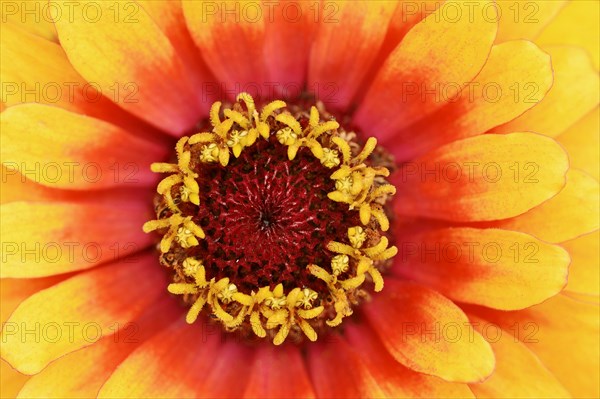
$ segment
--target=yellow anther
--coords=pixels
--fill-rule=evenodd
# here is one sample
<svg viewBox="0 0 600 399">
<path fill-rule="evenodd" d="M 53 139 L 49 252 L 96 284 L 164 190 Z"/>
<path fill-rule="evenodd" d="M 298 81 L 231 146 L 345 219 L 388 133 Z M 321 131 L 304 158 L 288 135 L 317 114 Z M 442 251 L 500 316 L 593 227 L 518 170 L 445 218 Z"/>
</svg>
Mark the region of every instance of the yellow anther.
<svg viewBox="0 0 600 399">
<path fill-rule="evenodd" d="M 221 124 L 220 118 L 219 116 L 220 110 L 222 103 L 217 101 L 218 102 L 213 103 L 210 109 L 209 115 L 211 124 L 214 128 L 215 127 Z"/>
<path fill-rule="evenodd" d="M 298 135 L 301 135 L 302 133 L 301 125 L 300 124 L 291 114 L 287 113 L 281 113 L 275 117 L 276 120 L 284 124 L 290 128 L 292 129 L 292 131 Z"/>
<path fill-rule="evenodd" d="M 320 136 L 326 132 L 328 131 L 335 130 L 339 128 L 339 123 L 335 121 L 328 121 L 313 128 L 312 128 L 308 136 L 314 139 L 318 138 Z"/>
<path fill-rule="evenodd" d="M 170 293 L 182 295 L 183 294 L 194 294 L 198 292 L 198 291 L 197 287 L 193 284 L 181 283 L 171 283 L 167 288 Z"/>
<path fill-rule="evenodd" d="M 277 139 L 281 144 L 289 146 L 297 142 L 298 134 L 294 133 L 290 127 L 285 127 L 277 131 L 276 135 Z"/>
<path fill-rule="evenodd" d="M 216 141 L 217 140 L 217 136 L 215 134 L 206 132 L 201 132 L 203 133 L 198 133 L 191 136 L 188 141 L 189 144 L 192 145 L 203 143 L 212 143 Z"/>
<path fill-rule="evenodd" d="M 309 125 L 312 128 L 316 127 L 318 124 L 320 118 L 318 110 L 315 106 L 312 106 L 310 110 Z"/>
<path fill-rule="evenodd" d="M 254 114 L 255 108 L 255 104 L 254 100 L 251 95 L 245 92 L 242 92 L 237 95 L 236 100 L 237 102 L 244 101 L 245 104 L 248 111 L 248 114 L 252 117 Z"/>
<path fill-rule="evenodd" d="M 260 121 L 264 122 L 277 110 L 285 107 L 286 105 L 287 104 L 283 101 L 279 100 L 275 100 L 266 105 L 262 110 L 260 117 Z"/>
<path fill-rule="evenodd" d="M 320 160 L 323 165 L 328 168 L 332 168 L 339 165 L 340 164 L 340 160 L 338 156 L 338 151 L 327 148 L 323 148 L 323 156 Z"/>
<path fill-rule="evenodd" d="M 213 143 L 202 146 L 200 152 L 200 161 L 207 163 L 212 162 L 216 162 L 219 158 L 219 151 L 220 151 L 218 147 L 215 143 Z"/>
<path fill-rule="evenodd" d="M 318 316 L 323 312 L 324 308 L 323 306 L 320 306 L 315 308 L 309 309 L 298 309 L 297 311 L 298 315 L 304 319 L 312 319 Z"/>
<path fill-rule="evenodd" d="M 348 237 L 351 244 L 354 248 L 361 248 L 366 239 L 366 234 L 364 230 L 361 226 L 353 226 L 355 227 L 350 227 L 348 230 Z"/>
<path fill-rule="evenodd" d="M 186 323 L 191 324 L 195 322 L 200 312 L 203 308 L 206 303 L 206 298 L 202 296 L 200 296 L 196 301 L 190 308 L 187 314 L 186 315 Z"/>
<path fill-rule="evenodd" d="M 360 154 L 355 158 L 354 162 L 359 163 L 361 163 L 369 157 L 376 147 L 377 141 L 377 139 L 373 137 L 370 137 L 365 144 Z"/>
<path fill-rule="evenodd" d="M 251 125 L 250 122 L 247 117 L 242 114 L 239 112 L 229 109 L 224 110 L 224 115 L 240 126 L 244 129 L 249 129 Z"/>
<path fill-rule="evenodd" d="M 152 163 L 151 166 L 151 171 L 155 173 L 174 173 L 179 172 L 179 170 L 178 165 L 169 163 Z"/>
<path fill-rule="evenodd" d="M 347 271 L 349 266 L 349 258 L 347 255 L 341 254 L 342 255 L 337 255 L 332 258 L 331 263 L 331 267 L 334 275 L 337 276 Z"/>
</svg>

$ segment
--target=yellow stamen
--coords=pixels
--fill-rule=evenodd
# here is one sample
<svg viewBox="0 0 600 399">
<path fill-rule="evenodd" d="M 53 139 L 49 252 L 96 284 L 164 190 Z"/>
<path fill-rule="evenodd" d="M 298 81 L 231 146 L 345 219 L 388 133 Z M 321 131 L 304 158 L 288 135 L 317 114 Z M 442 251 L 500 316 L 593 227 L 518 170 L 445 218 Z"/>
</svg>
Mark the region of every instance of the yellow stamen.
<svg viewBox="0 0 600 399">
<path fill-rule="evenodd" d="M 345 135 L 338 122 L 332 119 L 323 121 L 317 107 L 311 107 L 308 124 L 303 128 L 296 116 L 285 110 L 286 103 L 278 99 L 257 110 L 254 99 L 247 93 L 240 93 L 236 99 L 238 104 L 221 112 L 222 103 L 216 101 L 211 107 L 209 115 L 212 130 L 181 138 L 176 145 L 177 163 L 154 163 L 151 167 L 152 172 L 169 174 L 158 184 L 157 191 L 163 198 L 169 210 L 166 217 L 146 222 L 143 227 L 144 232 L 159 230 L 164 233 L 160 243 L 161 253 L 168 253 L 174 245 L 181 251 L 197 246 L 205 236 L 203 229 L 189 217 L 182 214 L 179 206 L 183 201 L 200 207 L 200 189 L 195 170 L 199 163 L 218 163 L 224 168 L 230 163 L 232 153 L 236 158 L 260 137 L 268 140 L 273 133 L 281 145 L 286 146 L 288 158 L 293 161 L 302 147 L 308 148 L 314 157 L 324 166 L 333 170 L 330 176 L 336 188 L 327 195 L 333 201 L 347 204 L 350 211 L 357 212 L 362 225 L 348 228 L 345 242 L 333 241 L 326 243 L 326 248 L 335 254 L 330 260 L 330 271 L 313 264 L 307 266 L 308 272 L 325 283 L 329 292 L 319 293 L 307 287 L 296 287 L 286 293 L 282 285 L 260 287 L 256 292 L 244 293 L 228 278 L 207 278 L 207 271 L 202 260 L 190 255 L 176 262 L 184 281 L 169 284 L 168 291 L 175 295 L 190 295 L 193 302 L 186 316 L 187 323 L 194 323 L 205 306 L 230 330 L 238 328 L 248 319 L 252 330 L 259 337 L 271 336 L 275 345 L 282 344 L 292 331 L 301 331 L 311 341 L 318 339 L 315 327 L 323 324 L 313 319 L 333 315 L 325 323 L 332 327 L 339 325 L 343 319 L 353 313 L 352 306 L 357 297 L 354 293 L 367 281 L 373 282 L 375 292 L 382 291 L 384 284 L 380 269 L 383 263 L 397 254 L 397 250 L 382 233 L 389 229 L 389 221 L 383 209 L 386 199 L 396 193 L 395 187 L 382 180 L 391 173 L 385 167 L 371 166 L 367 160 L 376 148 L 377 140 L 369 137 L 360 151 Z M 331 297 L 333 304 L 325 301 Z"/>
</svg>

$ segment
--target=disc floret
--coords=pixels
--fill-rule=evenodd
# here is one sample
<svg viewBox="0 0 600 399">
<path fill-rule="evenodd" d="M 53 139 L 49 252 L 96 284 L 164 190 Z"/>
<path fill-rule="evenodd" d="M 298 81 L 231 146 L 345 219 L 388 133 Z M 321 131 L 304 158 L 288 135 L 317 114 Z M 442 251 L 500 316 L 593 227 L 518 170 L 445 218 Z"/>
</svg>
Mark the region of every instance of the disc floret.
<svg viewBox="0 0 600 399">
<path fill-rule="evenodd" d="M 372 281 L 376 292 L 383 290 L 382 270 L 397 252 L 383 233 L 389 229 L 389 221 L 385 213 L 385 203 L 395 192 L 395 188 L 383 179 L 389 175 L 389 170 L 368 160 L 376 147 L 376 139 L 369 138 L 361 150 L 334 118 L 322 119 L 323 110 L 312 105 L 308 114 L 288 109 L 285 102 L 277 100 L 267 104 L 258 112 L 253 97 L 242 92 L 233 105 L 222 110 L 221 102 L 214 103 L 210 111 L 211 130 L 183 137 L 176 144 L 177 163 L 154 163 L 152 171 L 170 174 L 158 184 L 158 219 L 144 223 L 144 232 L 157 231 L 163 234 L 159 247 L 163 263 L 175 270 L 174 281 L 167 287 L 170 293 L 182 296 L 190 306 L 185 320 L 190 324 L 196 321 L 202 310 L 206 309 L 229 330 L 247 329 L 259 337 L 271 337 L 274 344 L 279 345 L 292 333 L 315 341 L 325 325 L 332 327 L 339 325 L 343 318 L 352 314 L 352 307 L 366 296 L 363 286 L 366 281 Z M 201 242 L 219 226 L 211 225 L 211 217 L 201 217 L 203 209 L 220 198 L 207 198 L 203 188 L 211 168 L 226 168 L 245 151 L 257 144 L 259 139 L 265 141 L 258 147 L 269 153 L 271 146 L 281 146 L 289 164 L 282 168 L 292 176 L 298 164 L 298 154 L 312 154 L 316 167 L 321 169 L 331 189 L 323 194 L 324 206 L 346 212 L 340 220 L 352 221 L 345 234 L 318 244 L 329 256 L 329 260 L 317 263 L 329 265 L 325 268 L 313 263 L 304 263 L 302 256 L 293 264 L 281 265 L 293 275 L 305 273 L 306 278 L 295 286 L 288 281 L 254 286 L 250 289 L 222 270 L 215 274 L 215 263 L 198 255 L 205 246 Z M 274 240 L 281 234 L 293 234 L 294 224 L 278 225 L 276 219 L 287 221 L 292 208 L 283 208 L 272 212 L 259 209 L 261 234 Z M 313 204 L 302 208 L 303 212 L 313 211 L 315 220 L 319 211 Z M 228 262 L 231 255 L 220 249 L 220 262 Z M 281 203 L 297 204 L 303 202 L 301 198 L 289 198 Z M 245 164 L 239 168 L 245 173 L 254 166 Z M 244 175 L 239 175 L 235 181 L 243 181 Z M 258 205 L 245 203 L 249 209 Z M 287 184 L 295 185 L 291 177 Z M 311 215 L 302 220 L 313 220 Z M 228 236 L 219 240 L 228 241 Z"/>
</svg>

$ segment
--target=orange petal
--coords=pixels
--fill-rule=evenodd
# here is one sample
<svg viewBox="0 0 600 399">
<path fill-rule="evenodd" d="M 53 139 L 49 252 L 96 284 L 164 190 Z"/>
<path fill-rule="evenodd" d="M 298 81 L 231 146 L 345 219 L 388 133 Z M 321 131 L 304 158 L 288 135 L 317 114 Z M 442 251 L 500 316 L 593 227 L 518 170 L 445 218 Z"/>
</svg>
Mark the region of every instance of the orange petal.
<svg viewBox="0 0 600 399">
<path fill-rule="evenodd" d="M 159 398 L 172 397 L 241 397 L 247 381 L 247 366 L 249 361 L 248 348 L 233 340 L 223 343 L 220 327 L 206 321 L 191 327 L 181 319 L 166 330 L 158 334 L 143 344 L 128 357 L 115 371 L 101 389 L 98 398 L 129 397 Z"/>
<path fill-rule="evenodd" d="M 214 330 L 209 334 L 206 326 L 189 326 L 184 320 L 180 319 L 141 345 L 122 362 L 102 387 L 98 395 L 99 398 L 136 397 L 142 398 L 195 397 L 195 387 L 202 383 L 203 377 L 210 371 L 212 363 L 217 357 L 221 346 L 218 341 L 219 336 Z"/>
<path fill-rule="evenodd" d="M 134 350 L 150 337 L 161 331 L 164 327 L 169 325 L 181 311 L 172 299 L 166 296 L 161 296 L 158 301 L 151 304 L 138 319 L 120 326 L 94 344 L 63 356 L 49 364 L 43 371 L 31 377 L 20 392 L 18 397 L 27 398 L 46 398 L 50 397 L 73 398 L 96 397 L 100 388 L 109 377 L 117 366 Z"/>
<path fill-rule="evenodd" d="M 0 279 L 0 296 L 2 305 L 0 308 L 0 324 L 2 324 L 8 319 L 11 314 L 25 299 L 39 291 L 49 287 L 65 279 L 64 275 L 60 276 L 54 276 L 45 278 L 31 279 Z"/>
<path fill-rule="evenodd" d="M 23 201 L 28 202 L 91 202 L 100 200 L 119 201 L 136 201 L 141 198 L 152 198 L 154 195 L 154 189 L 149 187 L 145 188 L 135 187 L 122 187 L 104 190 L 74 190 L 53 188 L 39 184 L 18 172 L 18 165 L 3 165 L 1 166 L 0 197 L 0 204 Z M 23 171 L 32 177 L 34 172 Z"/>
<path fill-rule="evenodd" d="M 560 244 L 570 253 L 572 260 L 569 270 L 569 276 L 568 283 L 565 290 L 571 292 L 588 295 L 600 295 L 600 233 L 598 231 Z"/>
<path fill-rule="evenodd" d="M 284 98 L 293 98 L 301 92 L 305 85 L 310 49 L 319 26 L 319 18 L 315 18 L 322 9 L 317 7 L 315 3 L 290 0 L 283 0 L 273 4 L 273 12 L 265 26 L 266 31 L 264 39 L 264 55 L 269 82 L 273 82 L 274 96 L 280 96 Z M 333 85 L 330 90 L 334 89 Z"/>
<path fill-rule="evenodd" d="M 252 357 L 255 351 L 245 343 L 230 339 L 225 341 L 218 353 L 218 360 L 212 362 L 212 370 L 205 378 L 202 385 L 196 392 L 195 396 L 199 398 L 211 399 L 216 398 L 241 398 L 248 383 L 248 364 L 252 363 Z"/>
<path fill-rule="evenodd" d="M 317 397 L 322 398 L 365 398 L 386 397 L 378 383 L 367 371 L 365 367 L 361 365 L 359 359 L 351 350 L 349 345 L 338 334 L 331 334 L 325 341 L 319 340 L 307 347 L 307 364 Z"/>
<path fill-rule="evenodd" d="M 496 40 L 498 42 L 517 39 L 533 39 L 553 20 L 563 7 L 567 4 L 567 0 L 555 0 L 551 1 L 543 0 L 516 0 L 514 1 L 498 1 L 497 3 L 501 17 L 499 18 L 498 33 Z"/>
<path fill-rule="evenodd" d="M 508 133 L 516 131 L 532 131 L 554 137 L 560 134 L 587 114 L 598 105 L 600 93 L 597 89 L 600 84 L 598 73 L 592 64 L 586 52 L 580 48 L 561 46 L 550 46 L 543 49 L 551 54 L 554 73 L 554 84 L 546 97 L 538 105 L 517 118 L 493 130 L 497 133 Z"/>
<path fill-rule="evenodd" d="M 568 159 L 566 153 L 553 139 L 540 135 L 528 133 L 514 133 L 506 135 L 486 134 L 451 143 L 428 153 L 419 159 L 405 164 L 393 178 L 400 194 L 395 207 L 398 213 L 405 215 L 418 215 L 454 221 L 481 221 L 503 219 L 521 214 L 555 195 L 563 188 L 568 167 Z"/>
<path fill-rule="evenodd" d="M 109 201 L 109 203 L 94 202 L 86 203 L 71 203 L 67 202 L 39 203 L 15 202 L 3 205 L 0 209 L 3 254 L 1 272 L 4 279 L 13 277 L 22 278 L 47 276 L 90 268 L 98 264 L 117 259 L 139 251 L 152 243 L 152 236 L 143 233 L 141 227 L 144 222 L 152 218 L 151 212 L 144 203 L 119 204 Z"/>
<path fill-rule="evenodd" d="M 504 330 L 509 331 L 514 338 L 526 344 L 539 358 L 542 362 L 559 381 L 576 398 L 589 397 L 597 398 L 600 394 L 600 375 L 597 371 L 600 367 L 600 343 L 598 339 L 600 332 L 600 314 L 598 305 L 589 304 L 574 300 L 560 294 L 539 305 L 516 312 L 502 312 L 483 309 L 479 310 L 487 320 L 498 325 Z"/>
<path fill-rule="evenodd" d="M 137 0 L 137 2 L 150 16 L 169 40 L 176 50 L 177 54 L 181 59 L 187 68 L 187 76 L 192 80 L 195 87 L 202 87 L 202 84 L 212 78 L 209 71 L 188 30 L 183 13 L 183 8 L 180 1 L 164 0 Z M 210 106 L 209 100 L 217 100 L 202 96 L 202 98 L 207 112 Z"/>
<path fill-rule="evenodd" d="M 184 65 L 169 40 L 154 22 L 144 9 L 132 3 L 128 6 L 117 3 L 119 13 L 115 13 L 115 4 L 102 2 L 85 1 L 77 4 L 80 12 L 73 12 L 73 18 L 57 18 L 55 24 L 61 44 L 74 68 L 87 80 L 96 84 L 100 87 L 103 93 L 114 93 L 113 99 L 119 106 L 156 126 L 176 135 L 180 134 L 195 124 L 199 118 L 203 109 L 199 101 L 201 93 L 191 85 Z M 98 11 L 96 18 L 80 11 L 85 7 L 92 8 Z M 69 9 L 66 1 L 52 1 L 65 12 Z"/>
<path fill-rule="evenodd" d="M 466 4 L 459 2 L 447 2 L 435 12 L 419 23 L 415 25 L 391 54 L 379 72 L 359 108 L 354 120 L 364 131 L 376 132 L 380 136 L 391 140 L 394 132 L 407 126 L 444 105 L 450 96 L 441 97 L 441 93 L 448 90 L 459 90 L 476 76 L 483 66 L 489 54 L 496 32 L 496 24 L 493 18 L 484 18 L 484 14 L 479 12 L 470 14 Z M 494 2 L 480 1 L 475 6 L 489 8 L 491 13 L 495 13 Z M 463 15 L 449 19 L 448 15 L 456 16 Z"/>
<path fill-rule="evenodd" d="M 553 81 L 550 57 L 531 42 L 525 41 L 511 41 L 493 47 L 488 60 L 479 74 L 454 100 L 431 115 L 406 128 L 399 131 L 392 137 L 387 148 L 399 159 L 410 159 L 436 147 L 456 140 L 481 134 L 494 127 L 511 120 L 541 101 L 551 86 Z"/>
<path fill-rule="evenodd" d="M 324 8 L 324 14 L 330 9 L 335 10 L 334 16 L 329 20 L 324 16 L 311 50 L 308 74 L 308 84 L 310 89 L 315 89 L 325 103 L 337 109 L 346 109 L 359 88 L 361 82 L 370 68 L 386 35 L 388 23 L 396 7 L 396 2 L 392 1 L 379 2 L 359 1 L 335 1 L 327 2 Z M 322 93 L 327 90 L 327 85 L 334 85 L 331 97 Z"/>
<path fill-rule="evenodd" d="M 33 0 L 25 2 L 18 2 L 11 0 L 0 0 L 0 5 L 2 12 L 2 27 L 4 36 L 4 28 L 8 25 L 13 25 L 32 34 L 53 42 L 58 42 L 56 30 L 52 21 L 51 16 L 54 11 L 46 0 Z"/>
<path fill-rule="evenodd" d="M 598 20 L 598 16 L 600 13 L 600 3 L 596 1 L 570 1 L 560 12 L 557 16 L 541 33 L 536 40 L 537 43 L 545 45 L 564 45 L 566 44 L 585 48 L 592 57 L 596 70 L 600 65 L 600 28 Z"/>
<path fill-rule="evenodd" d="M 55 107 L 38 104 L 23 104 L 8 109 L 2 113 L 0 123 L 3 133 L 2 159 L 5 166 L 15 169 L 44 185 L 72 189 L 99 189 L 119 185 L 137 186 L 142 185 L 153 186 L 156 182 L 156 175 L 150 171 L 150 163 L 160 160 L 167 154 L 164 148 L 134 136 L 121 129 L 100 120 L 77 114 Z"/>
<path fill-rule="evenodd" d="M 2 34 L 0 40 L 2 46 L 3 56 L 0 60 L 1 65 L 0 72 L 3 83 L 2 102 L 8 107 L 23 103 L 33 102 L 46 104 L 116 123 L 132 131 L 139 131 L 141 122 L 137 120 L 111 102 L 109 98 L 115 98 L 115 87 L 108 91 L 103 90 L 94 82 L 89 83 L 74 69 L 60 45 L 24 31 L 9 23 L 2 25 Z"/>
<path fill-rule="evenodd" d="M 259 97 L 264 96 L 263 89 L 263 84 L 268 76 L 266 68 L 263 47 L 265 39 L 265 17 L 262 13 L 259 3 L 245 3 L 241 2 L 223 3 L 217 3 L 213 1 L 186 1 L 182 3 L 184 15 L 191 34 L 204 59 L 219 83 L 207 83 L 203 88 L 203 92 L 217 93 L 218 98 L 226 96 L 233 98 L 239 91 L 248 91 L 251 95 Z"/>
<path fill-rule="evenodd" d="M 416 234 L 402 244 L 401 253 L 396 261 L 394 272 L 432 288 L 456 301 L 477 304 L 498 309 L 507 310 L 521 309 L 539 303 L 561 291 L 566 284 L 570 259 L 568 253 L 559 246 L 551 245 L 539 240 L 532 236 L 518 232 L 493 229 L 445 228 Z"/>
<path fill-rule="evenodd" d="M 581 169 L 596 179 L 600 181 L 600 136 L 598 133 L 600 130 L 600 110 L 597 106 L 594 110 L 557 137 L 557 141 L 566 149 L 570 156 L 570 163 L 572 168 Z"/>
<path fill-rule="evenodd" d="M 365 77 L 361 85 L 361 88 L 357 94 L 357 103 L 360 103 L 360 101 L 371 84 L 375 76 L 388 57 L 398 45 L 409 31 L 419 22 L 437 10 L 441 6 L 442 2 L 435 0 L 427 0 L 416 2 L 412 1 L 401 0 L 397 1 L 395 10 L 389 22 L 387 32 L 378 54 L 375 60 L 372 64 L 369 72 Z"/>
<path fill-rule="evenodd" d="M 1 349 L 2 357 L 24 374 L 35 374 L 39 372 L 51 362 L 61 356 L 92 344 L 103 336 L 112 334 L 117 327 L 134 319 L 164 291 L 164 278 L 154 254 L 147 254 L 134 261 L 130 259 L 85 273 L 79 274 L 54 286 L 39 292 L 30 297 L 19 306 L 4 325 L 2 330 L 3 344 Z"/>
<path fill-rule="evenodd" d="M 0 359 L 0 398 L 15 398 L 23 386 L 28 380 L 30 377 L 26 375 L 22 374 L 15 370 L 7 363 L 3 360 Z"/>
<path fill-rule="evenodd" d="M 314 398 L 315 396 L 311 382 L 308 377 L 301 353 L 296 346 L 291 345 L 282 347 L 275 347 L 271 345 L 260 345 L 256 350 L 254 361 L 251 368 L 248 384 L 244 396 L 246 398 L 272 398 L 276 399 L 293 398 Z"/>
<path fill-rule="evenodd" d="M 373 331 L 364 325 L 349 324 L 345 328 L 344 334 L 350 344 L 351 349 L 361 360 L 360 366 L 378 382 L 386 382 L 379 384 L 387 398 L 469 398 L 473 396 L 467 385 L 448 382 L 436 377 L 416 372 L 397 362 L 390 354 Z"/>
<path fill-rule="evenodd" d="M 432 375 L 454 382 L 474 382 L 482 380 L 492 373 L 494 366 L 494 355 L 489 345 L 479 334 L 468 329 L 468 320 L 464 313 L 451 301 L 436 292 L 422 286 L 398 280 L 386 278 L 384 292 L 373 298 L 372 302 L 365 305 L 365 312 L 371 324 L 392 356 L 400 363 L 418 372 Z"/>
<path fill-rule="evenodd" d="M 545 367 L 535 354 L 522 343 L 515 339 L 510 332 L 475 316 L 468 316 L 474 327 L 490 344 L 496 356 L 496 367 L 493 374 L 483 382 L 469 385 L 471 389 L 477 398 L 569 398 L 570 394 Z"/>
<path fill-rule="evenodd" d="M 600 189 L 598 181 L 584 173 L 575 169 L 570 169 L 567 173 L 567 185 L 554 197 L 525 213 L 516 217 L 494 223 L 495 226 L 504 229 L 522 231 L 533 235 L 547 242 L 556 243 L 572 239 L 599 229 L 600 212 L 599 207 Z"/>
</svg>

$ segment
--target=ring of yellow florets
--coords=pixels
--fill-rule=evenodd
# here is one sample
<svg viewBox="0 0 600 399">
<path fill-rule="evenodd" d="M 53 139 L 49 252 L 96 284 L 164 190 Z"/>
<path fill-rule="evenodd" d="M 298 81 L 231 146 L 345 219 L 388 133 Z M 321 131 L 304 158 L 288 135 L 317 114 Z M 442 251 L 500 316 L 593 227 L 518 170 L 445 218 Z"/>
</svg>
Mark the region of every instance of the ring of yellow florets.
<svg viewBox="0 0 600 399">
<path fill-rule="evenodd" d="M 245 111 L 225 109 L 221 120 L 221 102 L 216 102 L 210 109 L 212 131 L 181 138 L 176 145 L 178 164 L 156 163 L 151 166 L 154 172 L 171 174 L 159 183 L 157 190 L 170 210 L 171 216 L 146 222 L 142 228 L 146 232 L 157 230 L 165 231 L 160 243 L 160 252 L 167 253 L 174 244 L 184 248 L 196 247 L 205 236 L 203 229 L 182 213 L 172 196 L 172 188 L 179 185 L 179 196 L 181 201 L 200 206 L 200 188 L 196 179 L 198 175 L 190 166 L 193 147 L 201 163 L 219 163 L 226 168 L 232 155 L 237 158 L 245 148 L 253 145 L 259 137 L 267 139 L 274 133 L 278 142 L 287 147 L 287 156 L 292 161 L 301 147 L 306 147 L 322 165 L 333 171 L 330 177 L 335 183 L 335 189 L 328 194 L 329 200 L 348 204 L 350 210 L 358 211 L 362 226 L 351 226 L 347 232 L 348 242 L 328 242 L 325 247 L 336 255 L 331 258 L 329 270 L 313 263 L 308 266 L 309 273 L 326 283 L 332 303 L 327 305 L 318 293 L 307 287 L 297 287 L 284 294 L 283 284 L 279 284 L 272 289 L 268 285 L 254 292 L 244 293 L 226 277 L 218 280 L 206 277 L 206 269 L 201 259 L 187 257 L 181 264 L 183 272 L 192 282 L 169 284 L 168 291 L 173 294 L 192 295 L 195 299 L 186 316 L 187 323 L 193 323 L 205 306 L 209 306 L 215 317 L 229 329 L 235 329 L 248 319 L 253 332 L 259 337 L 265 337 L 268 330 L 275 330 L 273 344 L 280 345 L 296 325 L 311 342 L 317 340 L 317 334 L 310 321 L 321 315 L 328 306 L 333 308 L 332 317 L 325 322 L 332 327 L 339 325 L 343 318 L 352 314 L 353 293 L 370 277 L 376 292 L 383 290 L 384 281 L 377 265 L 395 256 L 398 251 L 383 234 L 390 226 L 383 207 L 387 198 L 395 193 L 395 187 L 380 181 L 390 173 L 385 167 L 372 167 L 364 163 L 376 148 L 376 140 L 369 137 L 361 151 L 353 150 L 348 141 L 336 133 L 339 123 L 333 120 L 322 122 L 317 107 L 311 107 L 308 123 L 304 129 L 297 119 L 285 109 L 286 103 L 279 100 L 266 104 L 259 113 L 251 96 L 243 92 L 236 97 L 239 104 L 244 103 Z M 270 117 L 284 126 L 275 132 L 271 132 Z M 225 310 L 233 303 L 237 313 L 232 314 Z M 365 248 L 366 241 L 374 244 Z"/>
</svg>

